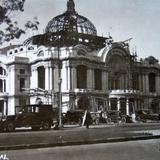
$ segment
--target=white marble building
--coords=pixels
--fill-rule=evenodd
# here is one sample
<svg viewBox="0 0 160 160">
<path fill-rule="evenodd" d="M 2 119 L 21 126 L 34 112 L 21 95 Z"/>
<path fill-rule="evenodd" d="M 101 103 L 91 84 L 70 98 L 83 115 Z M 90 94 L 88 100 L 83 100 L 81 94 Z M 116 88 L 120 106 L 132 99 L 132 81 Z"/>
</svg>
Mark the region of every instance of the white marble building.
<svg viewBox="0 0 160 160">
<path fill-rule="evenodd" d="M 160 65 L 157 59 L 151 56 L 145 59 L 137 60 L 136 52 L 131 54 L 129 46 L 127 42 L 113 42 L 111 37 L 108 38 L 97 36 L 97 32 L 95 26 L 86 18 L 78 14 L 75 10 L 75 5 L 73 0 L 68 0 L 67 5 L 67 11 L 62 14 L 55 17 L 47 24 L 44 34 L 32 37 L 20 45 L 14 46 L 10 46 L 0 49 L 0 115 L 6 115 L 15 114 L 16 110 L 15 106 L 27 104 L 35 104 L 40 98 L 43 103 L 49 103 L 56 106 L 58 101 L 58 93 L 60 88 L 62 92 L 62 101 L 63 111 L 67 109 L 86 109 L 88 106 L 92 111 L 114 109 L 121 109 L 125 114 L 130 115 L 133 109 L 149 108 L 156 112 L 160 113 Z"/>
</svg>

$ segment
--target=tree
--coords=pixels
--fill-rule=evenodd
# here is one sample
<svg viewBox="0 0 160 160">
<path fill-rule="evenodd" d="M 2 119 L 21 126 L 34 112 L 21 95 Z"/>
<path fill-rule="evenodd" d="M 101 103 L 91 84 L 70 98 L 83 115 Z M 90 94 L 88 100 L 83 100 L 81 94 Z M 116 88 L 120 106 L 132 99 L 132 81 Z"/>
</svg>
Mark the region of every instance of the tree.
<svg viewBox="0 0 160 160">
<path fill-rule="evenodd" d="M 24 10 L 24 5 L 26 0 L 2 0 L 1 4 L 0 5 L 0 44 L 3 44 L 4 42 L 8 42 L 16 38 L 17 39 L 19 39 L 22 34 L 25 34 L 27 29 L 36 30 L 38 30 L 38 27 L 39 23 L 36 17 L 31 21 L 27 21 L 23 28 L 22 30 L 22 28 L 18 26 L 18 22 L 16 21 L 13 22 L 12 19 L 13 14 L 16 12 L 23 12 Z"/>
</svg>

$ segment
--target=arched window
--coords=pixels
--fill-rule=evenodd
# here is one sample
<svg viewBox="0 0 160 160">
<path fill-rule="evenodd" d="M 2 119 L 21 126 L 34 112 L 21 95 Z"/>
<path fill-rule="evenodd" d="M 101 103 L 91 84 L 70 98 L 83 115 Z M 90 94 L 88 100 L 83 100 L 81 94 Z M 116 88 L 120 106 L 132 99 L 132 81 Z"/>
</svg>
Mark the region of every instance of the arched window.
<svg viewBox="0 0 160 160">
<path fill-rule="evenodd" d="M 0 75 L 4 74 L 3 73 L 3 69 L 4 68 L 0 67 Z"/>
<path fill-rule="evenodd" d="M 0 65 L 0 75 L 1 75 L 5 76 L 6 74 L 6 70 L 2 67 Z"/>
<path fill-rule="evenodd" d="M 77 88 L 84 89 L 88 88 L 87 87 L 87 67 L 83 65 L 79 65 L 78 67 L 77 65 Z"/>
<path fill-rule="evenodd" d="M 39 66 L 37 70 L 38 72 L 38 88 L 46 89 L 45 88 L 45 70 L 44 66 L 40 66 L 40 68 Z"/>
<path fill-rule="evenodd" d="M 149 76 L 149 92 L 153 92 L 152 93 L 156 91 L 156 77 L 155 73 L 150 73 Z"/>
<path fill-rule="evenodd" d="M 3 82 L 1 78 L 0 81 L 0 92 L 3 92 Z"/>
</svg>

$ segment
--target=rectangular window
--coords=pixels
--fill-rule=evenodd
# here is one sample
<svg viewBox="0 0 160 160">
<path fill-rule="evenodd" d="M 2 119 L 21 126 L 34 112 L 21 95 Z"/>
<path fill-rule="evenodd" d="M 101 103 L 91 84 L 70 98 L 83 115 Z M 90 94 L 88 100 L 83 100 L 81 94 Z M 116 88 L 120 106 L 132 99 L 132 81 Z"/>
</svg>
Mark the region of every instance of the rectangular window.
<svg viewBox="0 0 160 160">
<path fill-rule="evenodd" d="M 95 86 L 96 91 L 97 90 L 101 90 L 102 88 L 102 73 L 100 69 L 95 69 L 94 72 Z"/>
<path fill-rule="evenodd" d="M 0 113 L 3 113 L 4 109 L 4 101 L 2 100 L 0 100 Z"/>
<path fill-rule="evenodd" d="M 25 74 L 25 69 L 20 69 L 20 74 Z"/>
<path fill-rule="evenodd" d="M 25 89 L 25 78 L 20 78 L 20 90 L 22 93 L 23 89 L 24 87 Z"/>
</svg>

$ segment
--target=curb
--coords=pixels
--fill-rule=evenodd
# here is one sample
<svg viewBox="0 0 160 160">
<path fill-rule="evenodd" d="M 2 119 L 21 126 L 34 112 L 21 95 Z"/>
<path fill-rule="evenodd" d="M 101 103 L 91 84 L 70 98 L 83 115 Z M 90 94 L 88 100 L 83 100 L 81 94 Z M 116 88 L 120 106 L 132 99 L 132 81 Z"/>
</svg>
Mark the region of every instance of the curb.
<svg viewBox="0 0 160 160">
<path fill-rule="evenodd" d="M 67 142 L 63 141 L 65 142 L 53 143 L 45 143 L 29 144 L 16 145 L 10 146 L 0 146 L 0 151 L 9 150 L 14 150 L 31 149 L 41 148 L 58 147 L 68 146 L 85 145 L 94 144 L 107 143 L 111 143 L 133 141 L 143 140 L 158 139 L 160 138 L 160 135 L 144 135 L 146 136 L 142 135 L 144 136 L 140 136 L 124 137 L 119 137 L 103 139 L 96 139 L 88 141 L 81 141 L 71 142 Z"/>
</svg>

